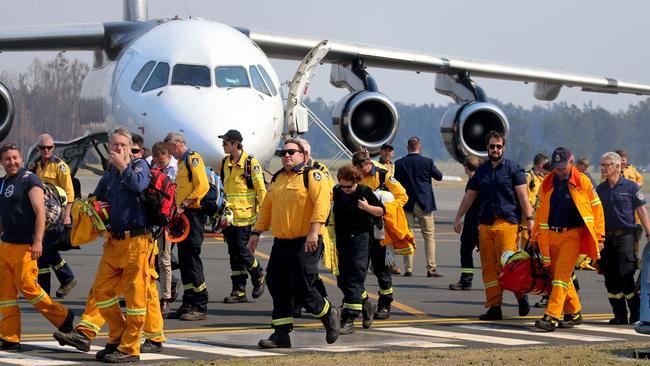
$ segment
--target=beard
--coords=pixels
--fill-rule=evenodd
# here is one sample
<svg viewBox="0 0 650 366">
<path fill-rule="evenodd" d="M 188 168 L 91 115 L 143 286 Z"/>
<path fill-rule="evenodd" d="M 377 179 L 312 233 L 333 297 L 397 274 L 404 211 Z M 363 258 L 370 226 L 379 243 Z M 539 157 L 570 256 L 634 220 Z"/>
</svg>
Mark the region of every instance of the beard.
<svg viewBox="0 0 650 366">
<path fill-rule="evenodd" d="M 489 157 L 490 161 L 495 162 L 501 160 L 503 156 L 502 152 L 501 154 L 489 154 Z"/>
</svg>

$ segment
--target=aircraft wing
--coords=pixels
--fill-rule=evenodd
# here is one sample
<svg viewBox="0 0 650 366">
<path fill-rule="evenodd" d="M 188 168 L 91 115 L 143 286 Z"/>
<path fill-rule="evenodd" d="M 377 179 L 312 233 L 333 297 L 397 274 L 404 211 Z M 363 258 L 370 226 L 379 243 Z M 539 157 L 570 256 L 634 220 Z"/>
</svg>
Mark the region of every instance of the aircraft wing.
<svg viewBox="0 0 650 366">
<path fill-rule="evenodd" d="M 361 58 L 366 66 L 402 70 L 443 74 L 455 74 L 467 72 L 473 77 L 479 77 L 537 83 L 537 87 L 542 89 L 551 88 L 570 87 L 579 87 L 586 91 L 609 93 L 625 93 L 641 95 L 650 95 L 650 85 L 621 81 L 611 77 L 594 76 L 504 64 L 493 62 L 452 57 L 446 57 L 423 52 L 387 48 L 383 47 L 335 41 L 328 41 L 330 49 L 323 62 L 334 63 L 348 63 Z M 251 30 L 242 30 L 270 57 L 275 58 L 300 60 L 315 46 L 322 40 L 318 39 Z M 553 99 L 558 93 L 550 93 L 551 97 L 541 97 L 535 92 L 537 98 L 547 100 Z"/>
</svg>

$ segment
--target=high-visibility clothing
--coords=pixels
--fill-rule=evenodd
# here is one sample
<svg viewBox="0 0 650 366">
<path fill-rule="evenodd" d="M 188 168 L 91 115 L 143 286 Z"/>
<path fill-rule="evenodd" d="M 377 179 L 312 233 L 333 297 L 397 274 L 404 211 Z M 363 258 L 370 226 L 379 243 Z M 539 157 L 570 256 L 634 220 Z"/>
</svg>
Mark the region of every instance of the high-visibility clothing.
<svg viewBox="0 0 650 366">
<path fill-rule="evenodd" d="M 255 157 L 251 157 L 249 171 L 251 172 L 245 172 L 246 161 L 250 153 L 243 150 L 240 157 L 237 162 L 233 162 L 231 156 L 227 155 L 224 161 L 223 174 L 222 178 L 226 200 L 233 205 L 233 211 L 234 217 L 231 225 L 236 226 L 247 226 L 255 223 L 259 206 L 263 202 L 266 195 L 266 190 L 263 172 L 259 162 Z M 248 173 L 254 188 L 249 188 L 246 179 Z"/>
<path fill-rule="evenodd" d="M 385 187 L 394 195 L 394 201 L 402 208 L 408 201 L 408 196 L 404 188 L 394 177 L 392 173 L 388 172 L 385 177 L 384 182 Z M 374 191 L 380 186 L 380 172 L 377 168 L 388 170 L 386 167 L 373 160 L 373 165 L 370 175 L 363 177 L 359 183 L 368 186 Z"/>
<path fill-rule="evenodd" d="M 132 355 L 140 355 L 140 339 L 147 310 L 147 294 L 151 277 L 150 268 L 150 262 L 151 254 L 155 244 L 150 235 L 145 235 L 118 240 L 107 234 L 104 249 L 95 280 L 93 289 L 98 307 L 101 315 L 109 325 L 109 340 L 114 341 L 110 343 L 121 344 L 118 348 L 121 352 Z M 126 303 L 126 319 L 119 305 L 118 296 L 118 287 L 122 283 L 122 290 Z"/>
<path fill-rule="evenodd" d="M 545 313 L 546 314 L 557 319 L 561 319 L 562 314 L 575 314 L 581 311 L 581 306 L 579 298 L 572 279 L 572 275 L 577 258 L 581 240 L 581 236 L 585 235 L 585 231 L 579 227 L 559 233 L 554 231 L 548 232 L 549 240 L 549 254 L 551 262 L 552 288 Z"/>
<path fill-rule="evenodd" d="M 67 198 L 67 202 L 72 203 L 75 199 L 74 194 L 74 190 L 72 182 L 70 167 L 62 160 L 55 156 L 53 156 L 45 162 L 41 159 L 36 163 L 35 174 L 40 178 L 43 183 L 50 183 L 65 190 Z"/>
<path fill-rule="evenodd" d="M 538 175 L 533 171 L 531 170 L 526 173 L 528 192 L 529 201 L 534 210 L 537 207 L 538 195 L 543 179 L 543 176 Z"/>
<path fill-rule="evenodd" d="M 199 153 L 189 150 L 186 151 L 178 162 L 178 173 L 176 179 L 176 204 L 179 205 L 186 199 L 195 199 L 195 202 L 188 206 L 188 208 L 200 208 L 200 201 L 207 193 L 209 189 L 209 184 L 204 163 L 202 158 Z M 187 169 L 188 164 L 191 172 L 192 178 L 190 181 L 190 175 Z M 188 163 L 186 165 L 186 159 Z"/>
<path fill-rule="evenodd" d="M 582 228 L 584 235 L 580 235 L 580 241 L 579 254 L 584 254 L 593 259 L 599 259 L 598 247 L 598 243 L 603 241 L 605 229 L 603 209 L 601 202 L 597 194 L 588 177 L 583 174 L 574 167 L 572 167 L 568 183 L 569 192 L 585 224 Z M 544 259 L 548 262 L 550 241 L 549 236 L 549 216 L 551 196 L 554 190 L 554 186 L 553 182 L 555 175 L 554 171 L 544 178 L 540 192 L 539 208 L 537 210 L 535 223 L 531 237 L 531 241 L 537 242 Z M 575 259 L 571 266 L 575 265 Z"/>
<path fill-rule="evenodd" d="M 622 174 L 624 178 L 631 180 L 636 183 L 640 188 L 644 183 L 644 179 L 643 177 L 633 165 L 628 164 L 625 169 L 622 170 Z"/>
<path fill-rule="evenodd" d="M 51 299 L 40 286 L 37 281 L 38 271 L 36 260 L 31 259 L 31 245 L 0 242 L 0 313 L 2 313 L 2 320 L 0 320 L 0 339 L 9 342 L 20 342 L 21 328 L 20 312 L 18 304 L 18 291 L 23 294 L 24 298 L 32 304 L 37 311 L 58 328 L 65 322 L 69 311 L 61 304 Z"/>
<path fill-rule="evenodd" d="M 73 202 L 71 213 L 72 224 L 71 237 L 71 245 L 76 246 L 93 242 L 102 232 L 106 230 L 106 227 L 96 212 L 89 200 L 82 200 L 78 199 Z"/>
<path fill-rule="evenodd" d="M 486 297 L 485 307 L 498 306 L 502 305 L 502 290 L 498 283 L 498 275 L 502 268 L 501 261 L 501 257 L 504 252 L 508 251 L 517 252 L 517 237 L 518 225 L 498 217 L 492 225 L 482 224 L 479 225 L 479 241 L 482 276 L 484 284 Z"/>
<path fill-rule="evenodd" d="M 328 182 L 323 173 L 314 169 L 309 170 L 308 189 L 303 181 L 304 165 L 288 171 L 284 170 L 276 176 L 275 181 L 271 183 L 268 193 L 261 207 L 259 216 L 253 230 L 259 232 L 265 231 L 271 228 L 273 236 L 280 239 L 293 239 L 301 237 L 306 237 L 309 232 L 311 223 L 325 223 L 327 219 L 330 209 L 331 196 Z"/>
<path fill-rule="evenodd" d="M 323 240 L 323 265 L 335 275 L 339 275 L 338 264 L 338 255 L 336 247 L 336 236 L 334 230 L 334 226 L 333 213 L 330 213 L 328 224 L 322 226 L 320 234 Z M 325 176 L 329 184 L 330 200 L 333 196 L 333 190 L 335 183 L 327 166 L 320 162 L 310 159 L 305 165 L 321 171 Z"/>
<path fill-rule="evenodd" d="M 159 278 L 155 270 L 155 260 L 158 248 L 156 244 L 152 253 L 150 262 L 149 262 L 151 278 L 149 284 L 147 294 L 147 308 L 143 330 L 144 338 L 157 342 L 164 342 L 166 339 L 163 332 L 163 320 L 161 312 L 157 286 L 155 279 Z M 84 312 L 78 324 L 75 329 L 84 334 L 92 341 L 100 331 L 105 322 L 97 306 L 93 289 L 91 287 L 87 300 Z M 122 295 L 122 283 L 119 283 L 116 292 Z M 108 343 L 118 344 L 120 339 L 109 339 Z"/>
</svg>

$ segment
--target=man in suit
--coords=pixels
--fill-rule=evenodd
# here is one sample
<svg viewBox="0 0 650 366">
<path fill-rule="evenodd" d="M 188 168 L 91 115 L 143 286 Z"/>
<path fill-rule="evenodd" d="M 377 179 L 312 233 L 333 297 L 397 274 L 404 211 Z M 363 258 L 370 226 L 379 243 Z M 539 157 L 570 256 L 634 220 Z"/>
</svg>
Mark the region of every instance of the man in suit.
<svg viewBox="0 0 650 366">
<path fill-rule="evenodd" d="M 433 213 L 436 209 L 435 199 L 432 188 L 431 178 L 441 182 L 443 176 L 442 172 L 436 167 L 432 159 L 421 155 L 421 140 L 417 137 L 411 137 L 407 143 L 408 155 L 399 159 L 395 163 L 395 177 L 405 188 L 409 199 L 404 207 L 409 225 L 412 229 L 416 217 L 419 222 L 422 234 L 424 238 L 428 277 L 443 277 L 436 269 L 434 229 L 434 220 Z M 412 276 L 414 254 L 404 256 L 405 270 L 405 276 Z"/>
</svg>

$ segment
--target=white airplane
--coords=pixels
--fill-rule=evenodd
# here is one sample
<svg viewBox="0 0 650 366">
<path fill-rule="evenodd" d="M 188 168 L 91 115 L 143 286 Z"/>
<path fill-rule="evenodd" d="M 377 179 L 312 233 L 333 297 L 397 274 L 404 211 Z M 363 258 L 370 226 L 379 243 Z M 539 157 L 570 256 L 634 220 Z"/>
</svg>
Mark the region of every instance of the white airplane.
<svg viewBox="0 0 650 366">
<path fill-rule="evenodd" d="M 143 133 L 146 146 L 161 139 L 171 130 L 185 133 L 189 146 L 201 152 L 209 164 L 216 165 L 223 155 L 218 135 L 234 127 L 244 135 L 246 147 L 262 161 L 269 161 L 285 131 L 291 135 L 305 132 L 307 112 L 300 106 L 300 97 L 315 67 L 321 63 L 332 64 L 331 85 L 348 89 L 350 93 L 339 102 L 334 112 L 333 124 L 344 145 L 353 151 L 364 145 L 375 154 L 383 143 L 392 141 L 398 128 L 399 116 L 392 100 L 380 92 L 374 78 L 367 72 L 366 66 L 437 74 L 435 90 L 450 97 L 457 103 L 443 117 L 441 131 L 450 154 L 460 161 L 469 154 L 487 157 L 483 136 L 490 130 L 499 130 L 508 134 L 508 119 L 499 108 L 488 102 L 484 91 L 471 78 L 482 77 L 535 83 L 534 96 L 541 100 L 554 100 L 563 87 L 579 87 L 586 91 L 650 95 L 650 85 L 625 82 L 613 78 L 592 76 L 522 67 L 469 59 L 442 57 L 426 53 L 276 34 L 234 27 L 202 19 L 147 19 L 147 0 L 124 0 L 124 21 L 96 24 L 36 26 L 0 28 L 0 52 L 40 50 L 94 50 L 94 66 L 84 81 L 81 92 L 80 117 L 85 130 L 73 141 L 56 143 L 66 148 L 62 154 L 74 171 L 80 166 L 87 151 L 95 149 L 103 158 L 108 131 L 119 125 Z M 268 57 L 302 61 L 290 86 L 285 108 L 277 76 Z M 12 126 L 14 103 L 10 91 L 0 83 L 0 140 L 6 137 Z"/>
</svg>

